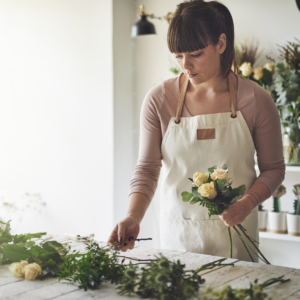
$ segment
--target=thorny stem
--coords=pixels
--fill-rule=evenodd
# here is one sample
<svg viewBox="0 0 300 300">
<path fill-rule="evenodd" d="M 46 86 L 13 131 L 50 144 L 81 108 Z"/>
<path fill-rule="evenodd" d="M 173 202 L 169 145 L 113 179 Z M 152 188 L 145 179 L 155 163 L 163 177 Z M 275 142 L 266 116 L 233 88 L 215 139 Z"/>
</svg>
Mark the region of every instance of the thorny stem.
<svg viewBox="0 0 300 300">
<path fill-rule="evenodd" d="M 237 227 L 233 226 L 234 229 L 238 235 L 242 242 L 246 250 L 252 261 L 253 262 L 254 262 L 253 258 L 250 253 L 247 247 L 240 234 L 236 228 Z"/>
<path fill-rule="evenodd" d="M 266 264 L 270 264 L 270 263 L 264 256 L 259 249 L 251 239 L 247 233 L 245 232 L 243 227 L 239 224 L 240 225 L 237 225 L 242 231 L 245 236 L 252 244 L 259 253 L 263 258 L 263 260 Z"/>
</svg>

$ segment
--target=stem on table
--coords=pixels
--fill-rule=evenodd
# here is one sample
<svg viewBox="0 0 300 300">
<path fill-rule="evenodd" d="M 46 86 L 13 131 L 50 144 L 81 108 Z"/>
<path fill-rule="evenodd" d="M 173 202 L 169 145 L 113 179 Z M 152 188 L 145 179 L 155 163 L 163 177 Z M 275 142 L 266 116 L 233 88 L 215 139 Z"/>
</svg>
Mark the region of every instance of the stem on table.
<svg viewBox="0 0 300 300">
<path fill-rule="evenodd" d="M 232 258 L 232 242 L 231 231 L 230 227 L 228 227 L 228 231 L 230 240 L 230 258 Z"/>
<path fill-rule="evenodd" d="M 234 229 L 241 240 L 246 250 L 252 261 L 253 262 L 254 262 L 253 258 L 250 253 L 247 247 L 240 234 L 235 226 L 233 226 Z"/>
<path fill-rule="evenodd" d="M 263 258 L 266 264 L 270 264 L 270 263 L 264 256 L 259 249 L 248 235 L 244 230 L 242 225 L 240 224 L 236 225 L 241 229 L 244 235 L 251 243 Z"/>
</svg>

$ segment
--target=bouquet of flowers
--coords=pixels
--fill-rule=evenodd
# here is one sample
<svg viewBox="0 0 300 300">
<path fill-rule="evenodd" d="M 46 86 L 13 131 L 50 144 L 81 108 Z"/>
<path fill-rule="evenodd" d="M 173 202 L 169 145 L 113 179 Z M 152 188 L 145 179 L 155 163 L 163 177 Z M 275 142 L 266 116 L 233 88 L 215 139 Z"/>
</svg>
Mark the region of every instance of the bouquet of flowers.
<svg viewBox="0 0 300 300">
<path fill-rule="evenodd" d="M 220 215 L 231 205 L 243 197 L 246 189 L 245 185 L 242 185 L 236 188 L 232 188 L 232 181 L 228 173 L 227 165 L 220 167 L 216 166 L 209 168 L 205 174 L 197 172 L 193 175 L 193 178 L 187 178 L 193 182 L 192 192 L 183 191 L 181 194 L 183 202 L 190 202 L 190 204 L 198 204 L 208 209 L 209 217 L 213 215 Z M 258 248 L 256 244 L 257 242 L 250 236 L 245 228 L 240 224 L 232 227 L 241 240 L 251 260 L 254 261 L 252 256 L 249 250 L 253 251 L 259 258 L 267 264 L 270 264 Z M 231 227 L 228 227 L 228 230 L 230 242 L 230 256 L 232 259 L 232 248 Z M 250 247 L 246 244 L 246 240 L 258 251 L 259 255 Z"/>
</svg>

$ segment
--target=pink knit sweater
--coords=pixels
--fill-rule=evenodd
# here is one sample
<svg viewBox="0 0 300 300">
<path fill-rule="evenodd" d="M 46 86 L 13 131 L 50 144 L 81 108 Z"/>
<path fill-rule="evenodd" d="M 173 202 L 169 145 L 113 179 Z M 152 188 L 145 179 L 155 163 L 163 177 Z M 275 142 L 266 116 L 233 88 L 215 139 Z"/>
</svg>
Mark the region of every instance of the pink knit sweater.
<svg viewBox="0 0 300 300">
<path fill-rule="evenodd" d="M 279 114 L 273 100 L 267 91 L 254 82 L 236 74 L 238 78 L 237 103 L 237 110 L 242 112 L 254 142 L 257 153 L 257 157 L 260 174 L 256 181 L 265 183 L 268 187 L 271 194 L 277 189 L 284 179 L 285 175 L 285 165 L 283 155 L 282 137 Z M 179 75 L 162 82 L 151 89 L 146 95 L 142 105 L 140 117 L 140 130 L 139 157 L 132 177 L 130 182 L 129 195 L 133 193 L 142 193 L 151 201 L 156 190 L 162 164 L 161 143 L 168 126 L 171 117 L 175 117 L 179 95 L 180 95 L 179 82 Z M 184 105 L 181 117 L 192 117 Z"/>
</svg>

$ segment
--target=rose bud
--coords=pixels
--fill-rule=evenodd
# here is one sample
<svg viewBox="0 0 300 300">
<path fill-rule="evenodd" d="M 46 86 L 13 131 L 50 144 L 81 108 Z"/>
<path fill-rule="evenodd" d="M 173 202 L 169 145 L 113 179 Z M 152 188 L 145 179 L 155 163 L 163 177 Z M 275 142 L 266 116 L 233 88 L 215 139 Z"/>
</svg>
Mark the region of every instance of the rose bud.
<svg viewBox="0 0 300 300">
<path fill-rule="evenodd" d="M 29 264 L 28 263 L 26 260 L 22 260 L 21 262 L 17 262 L 13 263 L 9 266 L 9 271 L 13 276 L 18 277 L 23 277 L 25 273 L 25 266 Z"/>
<path fill-rule="evenodd" d="M 42 273 L 42 268 L 36 263 L 31 263 L 33 264 L 28 264 L 25 268 L 25 279 L 28 280 L 33 280 Z"/>
</svg>

